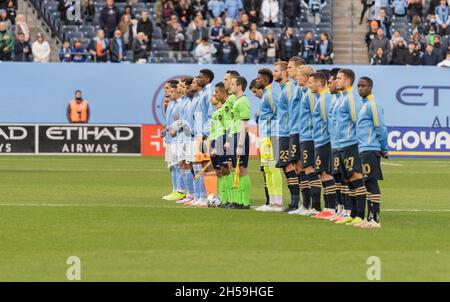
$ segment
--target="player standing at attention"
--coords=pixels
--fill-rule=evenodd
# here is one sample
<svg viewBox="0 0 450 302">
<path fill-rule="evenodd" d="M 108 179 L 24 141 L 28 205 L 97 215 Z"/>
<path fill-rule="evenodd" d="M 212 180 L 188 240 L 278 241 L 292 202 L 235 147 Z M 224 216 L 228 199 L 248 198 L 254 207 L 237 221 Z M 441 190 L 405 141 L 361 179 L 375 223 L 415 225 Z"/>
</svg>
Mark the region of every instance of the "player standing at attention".
<svg viewBox="0 0 450 302">
<path fill-rule="evenodd" d="M 294 94 L 292 82 L 289 82 L 287 70 L 288 63 L 283 61 L 275 62 L 273 75 L 275 81 L 280 85 L 281 91 L 278 99 L 277 114 L 277 142 L 272 142 L 275 146 L 274 151 L 277 161 L 276 167 L 283 169 L 291 196 L 291 203 L 282 211 L 287 212 L 298 209 L 300 198 L 300 191 L 297 174 L 294 165 L 289 161 L 290 153 L 290 140 L 289 117 L 289 104 L 290 103 Z"/>
<path fill-rule="evenodd" d="M 263 90 L 257 87 L 257 79 L 253 79 L 250 84 L 249 88 L 253 95 L 260 100 L 262 99 L 263 95 Z M 260 170 L 262 174 L 263 178 L 265 195 L 266 199 L 265 205 L 267 206 L 270 204 L 270 198 L 267 183 L 266 175 L 264 171 L 264 167 L 261 162 L 260 166 Z M 255 120 L 258 126 L 259 126 L 259 117 L 260 111 L 258 110 L 255 114 Z"/>
<path fill-rule="evenodd" d="M 274 93 L 272 85 L 273 79 L 273 74 L 271 70 L 264 68 L 258 71 L 256 82 L 257 87 L 263 91 L 262 99 L 259 110 L 259 114 L 258 129 L 260 141 L 260 151 L 261 161 L 266 177 L 270 203 L 257 208 L 256 210 L 265 212 L 267 211 L 282 212 L 282 185 L 283 187 L 281 170 L 276 167 L 276 160 L 274 157 L 274 151 L 272 142 L 277 140 L 277 116 L 278 98 L 276 94 Z"/>
<path fill-rule="evenodd" d="M 169 103 L 166 110 L 166 122 L 164 126 L 164 134 L 165 132 L 164 140 L 166 147 L 166 160 L 168 164 L 168 167 L 171 173 L 172 181 L 172 193 L 169 194 L 162 197 L 162 199 L 169 200 L 174 200 L 178 199 L 180 195 L 177 191 L 177 186 L 178 168 L 176 164 L 174 164 L 173 157 L 175 150 L 175 148 L 172 143 L 172 138 L 170 134 L 170 126 L 173 122 L 173 111 L 176 104 L 177 93 L 176 92 L 178 81 L 176 80 L 168 80 L 165 85 L 165 94 L 169 99 Z"/>
<path fill-rule="evenodd" d="M 224 111 L 225 131 L 227 140 L 227 144 L 229 147 L 225 149 L 226 157 L 227 155 L 228 169 L 224 173 L 224 177 L 228 183 L 228 202 L 221 205 L 221 207 L 226 208 L 233 208 L 237 205 L 236 200 L 236 194 L 237 190 L 233 186 L 235 175 L 235 173 L 232 169 L 232 164 L 234 153 L 235 148 L 234 143 L 231 139 L 232 135 L 231 136 L 233 121 L 232 112 L 234 103 L 237 97 L 231 92 L 230 88 L 231 84 L 231 80 L 235 77 L 239 76 L 239 72 L 232 70 L 228 70 L 225 74 L 223 82 L 225 88 L 228 92 L 228 96 L 225 102 L 224 107 Z"/>
<path fill-rule="evenodd" d="M 365 186 L 367 190 L 367 195 L 368 215 L 366 223 L 359 225 L 362 228 L 381 228 L 380 217 L 380 212 L 381 192 L 379 187 L 378 180 L 383 180 L 380 162 L 380 157 L 388 159 L 388 148 L 387 139 L 388 133 L 387 128 L 384 122 L 384 115 L 382 107 L 376 102 L 372 93 L 373 81 L 367 77 L 361 77 L 358 82 L 358 90 L 359 94 L 363 99 L 363 104 L 359 112 L 356 130 L 358 141 L 358 146 L 363 170 Z"/>
<path fill-rule="evenodd" d="M 355 203 L 352 202 L 352 209 L 350 215 L 346 214 L 344 219 L 338 221 L 335 223 L 358 226 L 360 224 L 364 223 L 364 219 L 366 202 L 366 193 L 367 193 L 362 174 L 362 168 L 358 150 L 358 141 L 356 131 L 357 115 L 362 105 L 361 101 L 355 100 L 353 93 L 353 86 L 355 75 L 353 71 L 349 69 L 342 69 L 338 72 L 336 83 L 338 89 L 344 91 L 341 99 L 336 108 L 336 124 L 337 128 L 336 133 L 341 167 L 344 178 L 349 182 L 350 198 L 354 197 Z"/>
<path fill-rule="evenodd" d="M 312 217 L 319 219 L 328 219 L 335 214 L 336 200 L 336 190 L 335 181 L 331 174 L 331 149 L 329 127 L 329 113 L 331 106 L 332 96 L 327 87 L 327 76 L 321 72 L 315 72 L 310 77 L 310 88 L 314 94 L 316 103 L 313 114 L 313 136 L 315 149 L 314 150 L 314 159 L 316 172 L 320 177 L 322 183 L 324 199 L 324 210 L 318 214 Z"/>
<path fill-rule="evenodd" d="M 224 109 L 223 104 L 227 97 L 228 93 L 222 82 L 215 84 L 214 94 L 211 99 L 211 103 L 216 109 L 212 115 L 211 120 L 211 129 L 210 133 L 211 145 L 211 162 L 218 178 L 218 190 L 221 203 L 225 204 L 228 203 L 228 193 L 229 187 L 228 182 L 224 177 L 223 170 L 228 167 L 224 146 L 226 141 L 225 133 L 224 114 Z"/>
<path fill-rule="evenodd" d="M 236 169 L 239 165 L 239 171 L 238 175 L 239 179 L 237 191 L 237 196 L 236 200 L 238 204 L 235 208 L 242 209 L 250 209 L 249 198 L 251 182 L 250 178 L 247 174 L 247 170 L 249 155 L 249 138 L 248 129 L 250 117 L 250 102 L 244 93 L 248 83 L 244 77 L 239 76 L 232 79 L 230 88 L 231 92 L 235 94 L 236 98 L 233 107 L 233 123 L 232 132 L 235 149 L 235 155 L 233 159 L 233 168 Z"/>
</svg>

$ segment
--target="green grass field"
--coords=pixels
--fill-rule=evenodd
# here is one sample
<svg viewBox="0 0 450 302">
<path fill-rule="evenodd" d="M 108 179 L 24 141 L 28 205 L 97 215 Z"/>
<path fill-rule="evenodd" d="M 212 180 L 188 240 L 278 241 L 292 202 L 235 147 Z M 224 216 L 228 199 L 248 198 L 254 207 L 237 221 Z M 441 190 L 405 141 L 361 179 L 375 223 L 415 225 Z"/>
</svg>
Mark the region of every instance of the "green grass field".
<svg viewBox="0 0 450 302">
<path fill-rule="evenodd" d="M 385 178 L 381 185 L 382 193 L 382 229 L 364 230 L 303 217 L 277 213 L 261 213 L 251 210 L 204 209 L 188 208 L 160 199 L 171 190 L 169 174 L 161 158 L 89 157 L 0 157 L 0 281 L 66 281 L 67 257 L 74 255 L 81 259 L 81 281 L 367 281 L 366 272 L 369 266 L 366 262 L 369 255 L 381 258 L 381 281 L 450 281 L 450 160 L 389 160 L 383 165 Z M 252 185 L 252 205 L 260 205 L 265 198 L 257 160 L 250 162 Z"/>
</svg>

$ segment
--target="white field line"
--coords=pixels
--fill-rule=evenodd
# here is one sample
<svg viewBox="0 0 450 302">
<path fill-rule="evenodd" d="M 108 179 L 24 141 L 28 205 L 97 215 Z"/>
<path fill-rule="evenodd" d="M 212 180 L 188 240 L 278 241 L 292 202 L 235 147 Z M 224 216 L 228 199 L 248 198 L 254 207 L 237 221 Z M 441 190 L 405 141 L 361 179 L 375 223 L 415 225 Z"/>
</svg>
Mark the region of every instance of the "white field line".
<svg viewBox="0 0 450 302">
<path fill-rule="evenodd" d="M 381 162 L 382 165 L 391 166 L 403 166 L 403 164 L 394 163 L 390 162 L 383 162 L 385 161 Z"/>
<path fill-rule="evenodd" d="M 88 207 L 111 208 L 147 208 L 176 209 L 193 209 L 196 207 L 186 207 L 174 205 L 168 205 L 164 206 L 156 205 L 124 205 L 110 204 L 112 205 L 104 204 L 65 204 L 43 203 L 0 203 L 0 207 L 56 207 L 54 208 L 63 207 Z M 382 209 L 382 211 L 387 212 L 450 212 L 450 209 Z M 258 206 L 252 206 L 252 208 L 256 208 Z"/>
</svg>

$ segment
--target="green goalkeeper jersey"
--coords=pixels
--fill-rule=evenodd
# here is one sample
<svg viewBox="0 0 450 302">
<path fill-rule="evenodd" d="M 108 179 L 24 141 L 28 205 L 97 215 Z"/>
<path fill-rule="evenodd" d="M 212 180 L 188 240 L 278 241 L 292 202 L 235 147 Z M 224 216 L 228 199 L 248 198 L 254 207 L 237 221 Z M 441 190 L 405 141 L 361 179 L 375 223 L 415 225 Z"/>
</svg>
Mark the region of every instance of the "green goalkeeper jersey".
<svg viewBox="0 0 450 302">
<path fill-rule="evenodd" d="M 232 126 L 232 120 L 233 122 L 232 116 L 232 112 L 234 103 L 236 99 L 235 95 L 233 94 L 229 94 L 227 98 L 227 99 L 222 107 L 224 111 L 224 122 L 225 130 L 230 130 Z"/>
<path fill-rule="evenodd" d="M 249 120 L 250 118 L 250 102 L 246 96 L 242 94 L 242 96 L 235 100 L 233 107 L 232 115 L 233 119 L 232 128 L 231 134 L 239 133 L 241 131 L 242 125 L 242 121 L 245 120 Z"/>
<path fill-rule="evenodd" d="M 211 119 L 210 137 L 213 141 L 225 134 L 224 111 L 225 112 L 224 108 L 223 106 L 219 108 L 212 114 Z"/>
</svg>

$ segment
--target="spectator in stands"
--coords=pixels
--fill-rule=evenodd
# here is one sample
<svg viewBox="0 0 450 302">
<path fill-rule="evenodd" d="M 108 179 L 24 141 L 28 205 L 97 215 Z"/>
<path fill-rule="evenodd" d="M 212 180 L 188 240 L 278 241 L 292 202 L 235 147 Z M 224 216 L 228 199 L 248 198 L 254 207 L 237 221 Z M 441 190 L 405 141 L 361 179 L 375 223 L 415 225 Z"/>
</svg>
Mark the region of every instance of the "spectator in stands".
<svg viewBox="0 0 450 302">
<path fill-rule="evenodd" d="M 317 43 L 313 38 L 313 33 L 310 31 L 306 31 L 304 39 L 302 45 L 302 57 L 305 61 L 306 64 L 314 64 L 315 62 L 315 58 Z"/>
<path fill-rule="evenodd" d="M 105 38 L 105 34 L 104 30 L 100 29 L 98 30 L 97 31 L 97 36 L 90 40 L 89 44 L 87 48 L 87 49 L 91 54 L 96 62 L 100 63 L 101 62 L 107 62 L 109 55 L 109 47 L 108 42 Z"/>
<path fill-rule="evenodd" d="M 225 10 L 225 4 L 223 1 L 219 0 L 210 0 L 212 1 L 208 1 L 208 10 L 210 17 L 211 15 L 211 20 L 217 20 L 218 17 L 221 18 Z"/>
<path fill-rule="evenodd" d="M 288 27 L 280 37 L 278 43 L 278 50 L 279 48 L 278 58 L 283 61 L 288 61 L 291 57 L 295 56 L 299 53 L 301 49 L 299 40 L 294 36 L 293 28 L 292 27 Z"/>
<path fill-rule="evenodd" d="M 191 19 L 194 19 L 197 15 L 200 12 L 204 20 L 207 16 L 207 10 L 208 8 L 206 2 L 203 0 L 192 0 L 190 4 L 190 11 Z"/>
<path fill-rule="evenodd" d="M 20 33 L 18 38 L 15 42 L 14 47 L 14 61 L 21 62 L 31 62 L 32 60 L 32 49 L 31 45 L 28 40 L 27 42 L 25 39 L 25 35 L 22 33 Z"/>
<path fill-rule="evenodd" d="M 417 48 L 419 52 L 421 52 L 425 50 L 426 43 L 424 39 L 422 37 L 419 32 L 414 32 L 410 39 L 411 40 L 414 42 L 415 42 L 416 48 Z"/>
<path fill-rule="evenodd" d="M 165 1 L 161 0 L 157 0 L 155 3 L 154 7 L 153 11 L 154 10 L 156 25 L 159 27 L 163 26 L 162 25 L 162 18 L 163 2 Z"/>
<path fill-rule="evenodd" d="M 277 46 L 277 42 L 274 35 L 273 31 L 269 31 L 264 39 L 264 42 L 262 48 L 264 52 L 263 51 L 264 58 L 264 62 L 268 64 L 273 64 L 276 62 Z"/>
<path fill-rule="evenodd" d="M 330 42 L 328 33 L 321 33 L 320 37 L 320 41 L 316 49 L 316 59 L 319 64 L 333 64 L 333 45 L 331 41 Z"/>
<path fill-rule="evenodd" d="M 277 25 L 278 21 L 279 9 L 279 5 L 278 0 L 263 0 L 261 9 L 261 13 L 263 18 L 264 26 L 267 27 L 274 27 Z"/>
<path fill-rule="evenodd" d="M 422 19 L 423 15 L 423 6 L 422 1 L 424 0 L 408 0 L 408 21 L 411 22 L 412 22 L 414 16 L 419 16 L 420 19 Z"/>
<path fill-rule="evenodd" d="M 447 35 L 450 33 L 449 29 L 450 21 L 450 9 L 447 5 L 447 4 L 446 0 L 440 0 L 440 5 L 436 7 L 435 11 L 437 27 L 438 33 L 442 36 Z"/>
<path fill-rule="evenodd" d="M 147 37 L 149 50 L 151 49 L 151 45 L 153 34 L 153 24 L 150 20 L 147 11 L 146 11 L 141 12 L 141 13 L 139 21 L 138 20 L 136 31 L 139 32 L 143 32 Z"/>
<path fill-rule="evenodd" d="M 404 65 L 403 62 L 403 58 L 407 51 L 407 46 L 406 48 L 404 39 L 400 39 L 402 40 L 398 40 L 397 44 L 394 47 L 392 53 L 392 64 L 395 65 Z"/>
<path fill-rule="evenodd" d="M 118 28 L 122 34 L 123 37 L 125 42 L 126 50 L 131 50 L 132 45 L 135 37 L 136 37 L 137 33 L 137 21 L 135 20 L 130 19 L 130 15 L 126 15 L 124 14 L 121 18 L 121 20 L 118 26 Z"/>
<path fill-rule="evenodd" d="M 407 8 L 408 4 L 407 4 L 406 0 L 393 0 L 392 5 L 392 6 L 394 10 L 394 15 L 397 17 L 402 17 L 406 16 L 407 12 Z"/>
<path fill-rule="evenodd" d="M 440 59 L 438 55 L 434 50 L 433 45 L 429 44 L 427 44 L 426 49 L 422 58 L 422 65 L 431 66 L 437 66 L 437 65 L 440 61 Z"/>
<path fill-rule="evenodd" d="M 225 9 L 227 13 L 228 18 L 233 19 L 231 20 L 238 19 L 239 19 L 241 11 L 243 10 L 243 5 L 241 0 L 225 0 Z"/>
<path fill-rule="evenodd" d="M 243 13 L 241 16 L 241 20 L 239 21 L 235 20 L 236 24 L 237 22 L 241 29 L 241 32 L 245 33 L 251 29 L 251 24 L 249 17 L 247 13 Z"/>
<path fill-rule="evenodd" d="M 230 34 L 226 33 L 225 33 L 223 37 L 221 42 L 217 48 L 216 59 L 217 59 L 217 63 L 222 64 L 235 64 L 236 60 L 238 56 L 238 51 L 236 46 L 235 43 L 230 40 Z"/>
<path fill-rule="evenodd" d="M 249 36 L 251 32 L 255 34 L 255 37 L 256 39 L 259 43 L 261 45 L 263 44 L 264 38 L 261 32 L 259 30 L 258 32 L 257 24 L 253 23 L 252 23 L 250 27 L 250 30 L 245 33 L 244 35 L 245 39 L 249 39 L 250 36 Z"/>
<path fill-rule="evenodd" d="M 191 44 L 191 49 L 195 49 L 195 47 L 199 45 L 204 38 L 208 39 L 208 30 L 205 26 L 205 22 L 202 16 L 197 16 L 194 20 L 194 26 L 189 29 L 188 30 L 188 37 L 192 37 L 190 38 Z"/>
<path fill-rule="evenodd" d="M 283 10 L 284 22 L 285 26 L 295 27 L 296 25 L 296 19 L 300 19 L 301 11 L 301 5 L 300 0 L 284 0 L 283 6 Z"/>
<path fill-rule="evenodd" d="M 10 21 L 12 25 L 16 25 L 15 24 L 17 13 L 17 9 L 16 5 L 13 0 L 9 0 L 7 3 L 7 9 L 6 7 L 7 16 Z"/>
<path fill-rule="evenodd" d="M 71 7 L 71 2 L 70 0 L 70 4 L 68 0 L 59 0 L 57 8 L 60 14 L 60 20 L 63 25 L 66 24 L 67 20 L 67 10 L 70 5 Z"/>
<path fill-rule="evenodd" d="M 322 10 L 326 5 L 326 0 L 304 0 L 306 1 L 302 1 L 302 5 L 308 9 L 308 11 L 307 18 L 309 23 L 319 24 L 321 21 L 321 14 Z"/>
<path fill-rule="evenodd" d="M 411 27 L 411 31 L 412 33 L 416 33 L 417 31 L 421 36 L 424 32 L 423 24 L 422 24 L 420 16 L 416 15 L 415 14 L 412 18 Z"/>
<path fill-rule="evenodd" d="M 376 37 L 375 38 L 371 43 L 369 47 L 369 56 L 372 57 L 375 55 L 376 49 L 381 48 L 383 49 L 383 53 L 387 56 L 389 57 L 390 55 L 391 47 L 390 42 L 384 35 L 384 31 L 380 28 L 378 28 Z"/>
<path fill-rule="evenodd" d="M 260 51 L 261 45 L 257 39 L 255 33 L 251 31 L 249 34 L 248 38 L 246 38 L 242 46 L 243 48 L 244 55 L 245 59 L 245 63 L 250 64 L 259 64 L 260 58 Z"/>
<path fill-rule="evenodd" d="M 429 25 L 430 24 L 435 24 L 436 22 L 436 16 L 435 11 L 436 7 L 440 5 L 440 0 L 431 0 L 429 3 L 429 7 L 427 13 L 427 17 Z"/>
<path fill-rule="evenodd" d="M 84 99 L 83 99 L 81 90 L 77 90 L 76 92 L 75 90 L 75 98 L 69 101 L 66 112 L 66 116 L 70 124 L 71 123 L 84 124 L 88 123 L 90 116 L 90 110 L 88 102 Z"/>
<path fill-rule="evenodd" d="M 30 39 L 30 31 L 28 25 L 25 20 L 25 16 L 22 14 L 18 14 L 16 18 L 15 35 L 18 40 L 18 37 L 21 32 L 22 33 L 25 35 L 25 41 L 29 41 Z"/>
<path fill-rule="evenodd" d="M 407 51 L 403 53 L 402 65 L 413 66 L 417 65 L 421 65 L 421 60 L 420 55 L 416 50 L 416 43 L 412 41 L 409 41 L 408 44 L 408 49 Z"/>
<path fill-rule="evenodd" d="M 189 24 L 190 22 L 190 9 L 188 0 L 179 0 L 175 7 L 175 10 L 180 22 L 185 29 Z"/>
<path fill-rule="evenodd" d="M 82 12 L 83 17 L 84 25 L 88 25 L 93 23 L 96 13 L 96 9 L 93 0 L 85 0 L 83 5 L 82 6 Z"/>
<path fill-rule="evenodd" d="M 12 24 L 7 15 L 7 14 L 6 10 L 2 9 L 0 9 L 0 22 L 2 22 L 6 24 L 6 27 L 9 32 L 12 28 Z"/>
<path fill-rule="evenodd" d="M 182 56 L 181 51 L 185 50 L 184 49 L 184 45 L 185 41 L 184 31 L 183 27 L 179 23 L 176 17 L 172 15 L 172 18 L 169 30 L 167 34 L 167 45 L 168 43 L 170 49 L 169 53 L 169 57 L 172 58 L 176 55 L 179 60 Z"/>
<path fill-rule="evenodd" d="M 440 41 L 442 40 L 440 35 L 436 35 L 434 38 L 434 48 L 439 57 L 440 61 L 444 59 L 447 52 L 447 47 Z"/>
<path fill-rule="evenodd" d="M 366 33 L 365 37 L 364 42 L 368 49 L 369 50 L 371 42 L 375 39 L 379 26 L 377 21 L 373 20 L 370 23 L 370 29 L 368 33 Z"/>
<path fill-rule="evenodd" d="M 82 44 L 80 40 L 76 40 L 74 43 L 72 50 L 73 58 L 74 59 L 72 59 L 74 63 L 82 63 L 86 62 L 88 57 L 87 52 L 88 54 L 87 50 L 82 47 Z"/>
<path fill-rule="evenodd" d="M 447 54 L 446 59 L 441 62 L 436 66 L 440 67 L 450 67 L 450 50 Z"/>
<path fill-rule="evenodd" d="M 117 29 L 114 33 L 114 38 L 109 41 L 110 57 L 110 61 L 114 63 L 119 63 L 125 60 L 126 52 L 127 51 L 125 39 L 123 38 L 121 30 Z"/>
<path fill-rule="evenodd" d="M 383 50 L 382 48 L 378 48 L 375 55 L 371 60 L 371 65 L 387 65 L 388 63 L 388 59 L 386 55 L 384 55 Z"/>
<path fill-rule="evenodd" d="M 176 14 L 175 11 L 173 3 L 170 0 L 168 1 L 163 2 L 162 17 L 163 24 L 167 24 L 169 23 L 172 16 Z"/>
<path fill-rule="evenodd" d="M 391 43 L 391 49 L 392 49 L 397 45 L 398 41 L 402 40 L 405 46 L 406 44 L 405 39 L 402 37 L 399 31 L 395 31 L 390 41 Z"/>
<path fill-rule="evenodd" d="M 50 61 L 50 57 L 51 51 L 49 43 L 45 41 L 44 37 L 42 33 L 38 33 L 37 35 L 37 39 L 32 45 L 32 50 L 34 62 L 43 63 L 47 63 Z"/>
<path fill-rule="evenodd" d="M 127 4 L 124 8 L 124 14 L 123 12 L 122 16 L 127 15 L 131 20 L 135 20 L 136 18 L 135 14 L 133 12 L 133 7 L 129 4 Z"/>
<path fill-rule="evenodd" d="M 380 9 L 378 20 L 379 24 L 379 27 L 383 29 L 384 33 L 385 36 L 389 39 L 391 38 L 391 34 L 390 30 L 391 22 L 390 18 L 386 15 L 386 10 L 384 9 Z"/>
<path fill-rule="evenodd" d="M 434 37 L 437 35 L 435 30 L 435 26 L 431 25 L 430 24 L 428 31 L 428 32 L 425 37 L 425 39 L 426 43 L 434 45 Z"/>
<path fill-rule="evenodd" d="M 59 52 L 59 56 L 60 62 L 64 62 L 68 63 L 72 62 L 72 53 L 69 40 L 64 40 L 63 44 Z"/>
<path fill-rule="evenodd" d="M 115 6 L 114 1 L 115 0 L 107 0 L 106 5 L 102 10 L 100 14 L 100 25 L 101 27 L 104 31 L 108 39 L 113 37 L 114 36 L 114 32 L 118 25 L 120 21 L 120 14 L 121 16 L 119 9 Z"/>
<path fill-rule="evenodd" d="M 147 62 L 148 54 L 149 56 L 149 51 L 147 42 L 147 38 L 143 32 L 139 32 L 134 40 L 132 45 L 132 49 L 134 57 L 134 62 L 142 64 Z"/>
<path fill-rule="evenodd" d="M 254 23 L 258 24 L 260 20 L 260 13 L 262 4 L 262 0 L 243 0 L 243 7 L 246 14 L 248 15 L 250 23 Z"/>
<path fill-rule="evenodd" d="M 201 37 L 201 43 L 199 43 L 196 47 L 194 52 L 196 57 L 199 64 L 209 64 L 213 63 L 213 56 L 216 52 L 216 48 L 211 44 L 209 42 L 207 37 L 203 37 L 202 39 Z"/>
<path fill-rule="evenodd" d="M 360 17 L 359 25 L 361 25 L 364 19 L 366 13 L 369 7 L 369 5 L 367 0 L 361 0 L 361 3 L 363 6 Z"/>
<path fill-rule="evenodd" d="M 245 38 L 243 34 L 241 32 L 241 28 L 238 26 L 234 26 L 233 29 L 230 40 L 235 44 L 238 51 L 238 56 L 236 60 L 236 63 L 240 64 L 244 63 L 244 59 L 242 47 L 242 42 L 243 42 Z"/>
<path fill-rule="evenodd" d="M 218 47 L 224 34 L 226 29 L 225 28 L 222 23 L 222 19 L 220 17 L 216 17 L 215 21 L 214 22 L 214 26 L 211 27 L 209 31 L 209 38 L 210 40 L 216 48 Z"/>
</svg>

